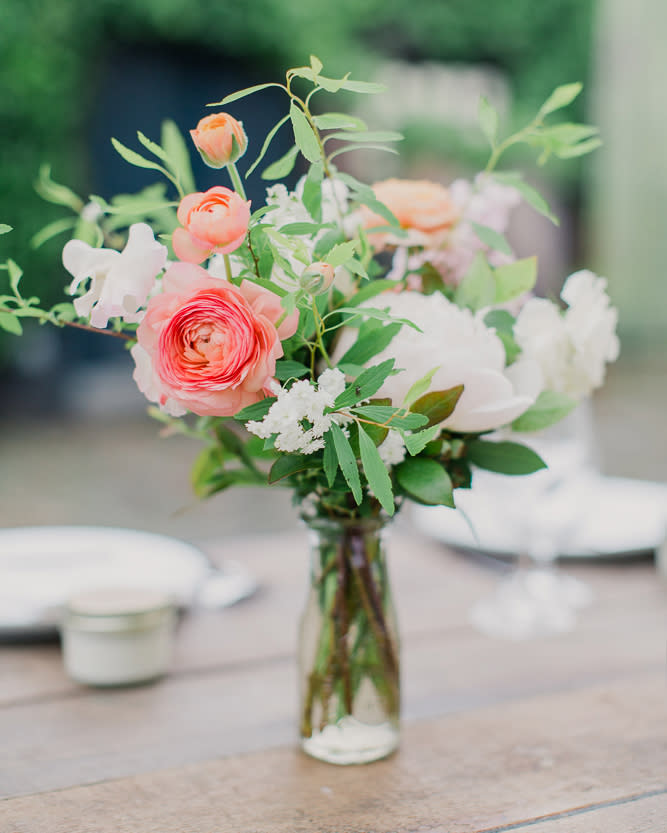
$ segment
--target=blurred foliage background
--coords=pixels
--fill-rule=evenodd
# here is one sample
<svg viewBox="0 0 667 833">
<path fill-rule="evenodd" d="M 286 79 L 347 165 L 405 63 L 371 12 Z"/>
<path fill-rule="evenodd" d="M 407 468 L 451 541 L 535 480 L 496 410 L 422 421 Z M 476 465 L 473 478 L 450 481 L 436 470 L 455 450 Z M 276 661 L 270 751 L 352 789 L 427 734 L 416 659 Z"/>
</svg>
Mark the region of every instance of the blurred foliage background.
<svg viewBox="0 0 667 833">
<path fill-rule="evenodd" d="M 356 78 L 372 75 L 383 58 L 412 62 L 477 63 L 500 70 L 507 78 L 513 97 L 512 119 L 521 122 L 557 83 L 588 78 L 592 11 L 592 0 L 517 0 L 503 5 L 480 0 L 341 0 L 333 4 L 324 0 L 255 0 L 245 3 L 216 0 L 51 0 L 0 0 L 0 122 L 3 163 L 0 169 L 0 219 L 16 229 L 2 241 L 3 251 L 21 261 L 31 289 L 54 301 L 65 279 L 59 264 L 62 236 L 33 251 L 28 242 L 39 228 L 62 215 L 62 210 L 41 200 L 32 187 L 41 163 L 50 163 L 54 179 L 66 183 L 84 197 L 92 192 L 107 197 L 129 184 L 104 178 L 113 160 L 109 134 L 134 145 L 134 128 L 153 136 L 161 119 L 171 115 L 185 131 L 204 113 L 205 104 L 234 88 L 269 78 L 280 79 L 287 67 L 307 62 L 310 51 L 320 56 L 331 75 L 351 71 Z M 141 93 L 141 64 L 151 64 L 164 82 L 148 111 Z M 420 142 L 433 146 L 433 131 L 414 126 L 408 153 L 419 153 Z M 437 145 L 442 155 L 465 155 L 467 143 L 452 139 L 450 148 L 440 139 Z M 587 102 L 582 98 L 574 117 L 581 118 Z M 576 165 L 563 166 L 570 176 Z"/>
</svg>

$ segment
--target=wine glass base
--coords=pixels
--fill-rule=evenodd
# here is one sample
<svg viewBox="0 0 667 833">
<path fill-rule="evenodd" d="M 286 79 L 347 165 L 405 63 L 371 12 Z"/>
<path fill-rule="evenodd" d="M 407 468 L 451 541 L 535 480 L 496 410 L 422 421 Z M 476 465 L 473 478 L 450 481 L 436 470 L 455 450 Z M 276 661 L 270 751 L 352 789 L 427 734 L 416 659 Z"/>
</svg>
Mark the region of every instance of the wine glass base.
<svg viewBox="0 0 667 833">
<path fill-rule="evenodd" d="M 517 570 L 507 579 L 501 582 L 492 596 L 477 603 L 471 610 L 470 621 L 477 629 L 491 636 L 513 640 L 521 640 L 564 633 L 573 629 L 576 623 L 576 610 L 591 602 L 592 595 L 587 586 L 578 580 L 549 569 L 534 568 Z"/>
</svg>

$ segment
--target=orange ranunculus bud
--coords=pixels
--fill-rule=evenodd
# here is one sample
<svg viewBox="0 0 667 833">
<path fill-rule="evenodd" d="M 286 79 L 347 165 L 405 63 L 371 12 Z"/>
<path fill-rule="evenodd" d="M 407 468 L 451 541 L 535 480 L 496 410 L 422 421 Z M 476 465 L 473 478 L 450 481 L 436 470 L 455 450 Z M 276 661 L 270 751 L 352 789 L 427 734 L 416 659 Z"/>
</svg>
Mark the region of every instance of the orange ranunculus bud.
<svg viewBox="0 0 667 833">
<path fill-rule="evenodd" d="M 226 113 L 216 113 L 203 118 L 199 122 L 196 129 L 190 131 L 191 136 L 204 162 L 209 166 L 215 168 L 221 168 L 235 161 L 243 155 L 247 147 L 247 137 L 241 122 Z"/>
<path fill-rule="evenodd" d="M 319 261 L 311 264 L 304 270 L 301 276 L 300 281 L 301 288 L 312 295 L 317 295 L 326 292 L 331 286 L 334 280 L 334 267 L 327 263 Z"/>
</svg>

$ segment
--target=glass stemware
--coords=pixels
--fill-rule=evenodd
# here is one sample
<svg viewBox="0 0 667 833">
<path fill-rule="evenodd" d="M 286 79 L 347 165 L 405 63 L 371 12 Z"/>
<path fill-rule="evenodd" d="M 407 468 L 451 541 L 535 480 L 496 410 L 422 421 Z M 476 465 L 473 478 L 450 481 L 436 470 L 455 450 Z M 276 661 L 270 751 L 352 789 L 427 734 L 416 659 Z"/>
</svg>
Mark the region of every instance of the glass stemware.
<svg viewBox="0 0 667 833">
<path fill-rule="evenodd" d="M 586 584 L 562 571 L 557 565 L 558 556 L 567 551 L 586 510 L 586 497 L 593 485 L 596 471 L 593 460 L 592 426 L 590 403 L 585 402 L 564 420 L 553 427 L 517 438 L 521 442 L 532 447 L 547 463 L 548 468 L 527 476 L 504 479 L 497 498 L 502 504 L 504 517 L 513 526 L 517 543 L 517 564 L 508 577 L 502 580 L 490 598 L 480 600 L 471 610 L 471 621 L 479 629 L 491 635 L 513 639 L 522 639 L 572 630 L 575 624 L 577 610 L 590 603 L 592 595 Z"/>
</svg>

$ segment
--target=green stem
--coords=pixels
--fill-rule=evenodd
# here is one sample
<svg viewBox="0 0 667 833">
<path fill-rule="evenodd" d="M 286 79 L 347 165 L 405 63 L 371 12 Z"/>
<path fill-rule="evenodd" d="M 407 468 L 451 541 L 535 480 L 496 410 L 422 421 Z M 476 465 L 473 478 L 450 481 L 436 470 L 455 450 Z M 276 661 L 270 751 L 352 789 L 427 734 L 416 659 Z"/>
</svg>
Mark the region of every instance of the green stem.
<svg viewBox="0 0 667 833">
<path fill-rule="evenodd" d="M 225 272 L 227 280 L 231 282 L 232 278 L 232 271 L 230 258 L 228 254 L 223 255 L 225 267 Z"/>
<path fill-rule="evenodd" d="M 234 162 L 227 164 L 227 167 L 234 189 L 244 200 L 247 199 L 245 190 L 242 181 Z"/>
</svg>

